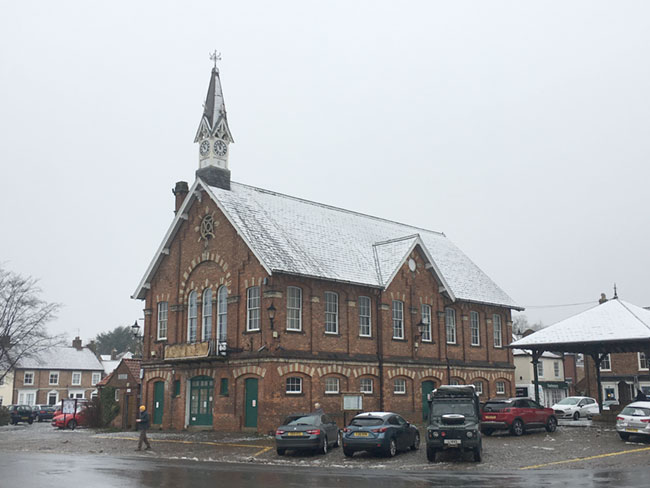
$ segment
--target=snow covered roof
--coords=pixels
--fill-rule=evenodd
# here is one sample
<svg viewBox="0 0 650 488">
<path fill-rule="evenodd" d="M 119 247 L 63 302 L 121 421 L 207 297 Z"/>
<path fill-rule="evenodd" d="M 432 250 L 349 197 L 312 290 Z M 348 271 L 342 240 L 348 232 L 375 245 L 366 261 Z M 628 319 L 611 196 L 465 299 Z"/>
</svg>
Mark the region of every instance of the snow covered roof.
<svg viewBox="0 0 650 488">
<path fill-rule="evenodd" d="M 617 352 L 611 348 L 611 343 L 617 342 L 650 341 L 650 311 L 619 299 L 613 299 L 583 312 L 549 326 L 512 343 L 509 347 L 524 349 L 543 349 L 561 351 L 567 351 L 571 350 L 580 352 L 579 345 L 592 344 L 592 348 Z M 576 345 L 573 349 L 570 344 Z"/>
<path fill-rule="evenodd" d="M 17 368 L 24 369 L 39 369 L 62 370 L 82 370 L 103 371 L 104 368 L 99 360 L 91 350 L 86 348 L 79 350 L 74 347 L 53 347 L 39 353 L 37 357 L 28 358 L 24 358 L 19 361 Z"/>
<path fill-rule="evenodd" d="M 132 358 L 133 354 L 130 352 L 126 352 L 118 355 L 116 359 L 111 359 L 112 355 L 100 355 L 100 360 L 103 366 L 105 373 L 110 374 L 118 366 L 122 358 L 127 359 Z"/>
<path fill-rule="evenodd" d="M 135 293 L 134 298 L 143 298 L 148 284 L 163 256 L 165 248 L 180 226 L 182 215 L 191 204 L 199 187 L 203 187 L 229 220 L 269 273 L 278 272 L 357 284 L 379 288 L 386 288 L 414 247 L 419 247 L 430 262 L 428 265 L 452 299 L 504 306 L 523 310 L 455 245 L 442 233 L 428 230 L 305 200 L 233 182 L 229 190 L 209 186 L 198 178 L 176 217 L 148 270 Z"/>
</svg>

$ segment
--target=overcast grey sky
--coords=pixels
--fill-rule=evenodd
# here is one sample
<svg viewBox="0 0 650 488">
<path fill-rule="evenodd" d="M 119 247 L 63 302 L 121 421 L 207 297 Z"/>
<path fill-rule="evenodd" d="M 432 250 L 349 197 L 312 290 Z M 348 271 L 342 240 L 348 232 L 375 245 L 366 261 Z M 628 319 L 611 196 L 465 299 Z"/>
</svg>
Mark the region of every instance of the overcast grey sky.
<svg viewBox="0 0 650 488">
<path fill-rule="evenodd" d="M 16 272 L 39 278 L 46 298 L 65 305 L 51 330 L 89 338 L 142 316 L 143 303 L 130 299 L 173 217 L 173 184 L 180 180 L 192 182 L 199 162 L 194 142 L 211 69 L 208 53 L 215 48 L 223 53 L 220 71 L 234 141 L 229 164 L 235 181 L 443 232 L 523 307 L 530 321 L 552 323 L 589 307 L 537 308 L 533 306 L 595 302 L 602 291 L 610 295 L 615 281 L 621 298 L 648 307 L 650 177 L 650 3 L 641 1 L 443 2 L 345 1 L 337 2 L 160 2 L 4 1 L 0 3 L 0 203 L 1 213 L 0 264 Z"/>
</svg>

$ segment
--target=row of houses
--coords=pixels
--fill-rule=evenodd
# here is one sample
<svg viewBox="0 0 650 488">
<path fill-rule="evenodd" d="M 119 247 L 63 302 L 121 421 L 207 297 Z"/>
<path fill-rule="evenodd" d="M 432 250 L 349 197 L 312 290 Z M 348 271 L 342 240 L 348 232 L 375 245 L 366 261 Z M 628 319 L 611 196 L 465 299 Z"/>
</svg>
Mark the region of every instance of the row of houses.
<svg viewBox="0 0 650 488">
<path fill-rule="evenodd" d="M 14 370 L 5 375 L 0 385 L 0 405 L 15 404 L 35 405 L 40 404 L 55 405 L 65 398 L 90 399 L 97 396 L 100 382 L 116 368 L 121 360 L 130 358 L 132 354 L 128 352 L 117 355 L 116 351 L 110 355 L 97 355 L 92 346 L 84 347 L 80 338 L 76 337 L 70 346 L 51 347 L 31 357 L 21 359 Z"/>
</svg>

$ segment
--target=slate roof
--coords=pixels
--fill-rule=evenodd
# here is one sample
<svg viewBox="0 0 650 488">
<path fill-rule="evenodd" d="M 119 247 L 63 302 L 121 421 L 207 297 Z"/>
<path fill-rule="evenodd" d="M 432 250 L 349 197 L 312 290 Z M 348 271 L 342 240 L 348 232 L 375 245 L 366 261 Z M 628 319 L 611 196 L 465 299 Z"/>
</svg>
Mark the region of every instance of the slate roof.
<svg viewBox="0 0 650 488">
<path fill-rule="evenodd" d="M 202 186 L 223 212 L 269 273 L 278 272 L 357 284 L 385 289 L 414 246 L 419 246 L 429 260 L 433 270 L 452 299 L 497 305 L 523 310 L 471 260 L 442 233 L 428 230 L 285 195 L 234 182 L 229 190 L 208 186 L 202 179 L 197 179 L 151 264 L 134 295 L 135 298 L 143 299 L 149 281 L 163 257 L 164 250 L 180 226 L 182 215 L 196 198 L 194 190 Z"/>
<path fill-rule="evenodd" d="M 545 345 L 566 344 L 586 344 L 593 343 L 598 344 L 629 341 L 650 341 L 650 311 L 619 299 L 613 299 L 540 330 L 512 343 L 510 347 L 528 349 L 535 345 L 540 348 Z"/>
<path fill-rule="evenodd" d="M 104 371 L 104 367 L 96 356 L 90 349 L 84 348 L 80 350 L 73 347 L 53 347 L 39 353 L 37 357 L 25 358 L 21 359 L 17 364 L 17 368 L 24 369 L 36 369 L 67 370 L 84 371 L 88 370 L 95 371 Z"/>
</svg>

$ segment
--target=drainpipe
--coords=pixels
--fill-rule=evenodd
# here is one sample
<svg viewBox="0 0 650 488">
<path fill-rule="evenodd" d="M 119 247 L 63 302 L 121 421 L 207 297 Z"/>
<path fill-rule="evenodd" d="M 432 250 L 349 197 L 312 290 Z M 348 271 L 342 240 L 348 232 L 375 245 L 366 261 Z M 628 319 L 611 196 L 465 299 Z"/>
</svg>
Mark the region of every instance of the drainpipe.
<svg viewBox="0 0 650 488">
<path fill-rule="evenodd" d="M 384 382 L 383 359 L 383 330 L 382 326 L 381 303 L 383 292 L 380 290 L 376 292 L 376 305 L 377 327 L 377 353 L 378 359 L 379 381 L 379 407 L 380 411 L 384 411 Z"/>
</svg>

